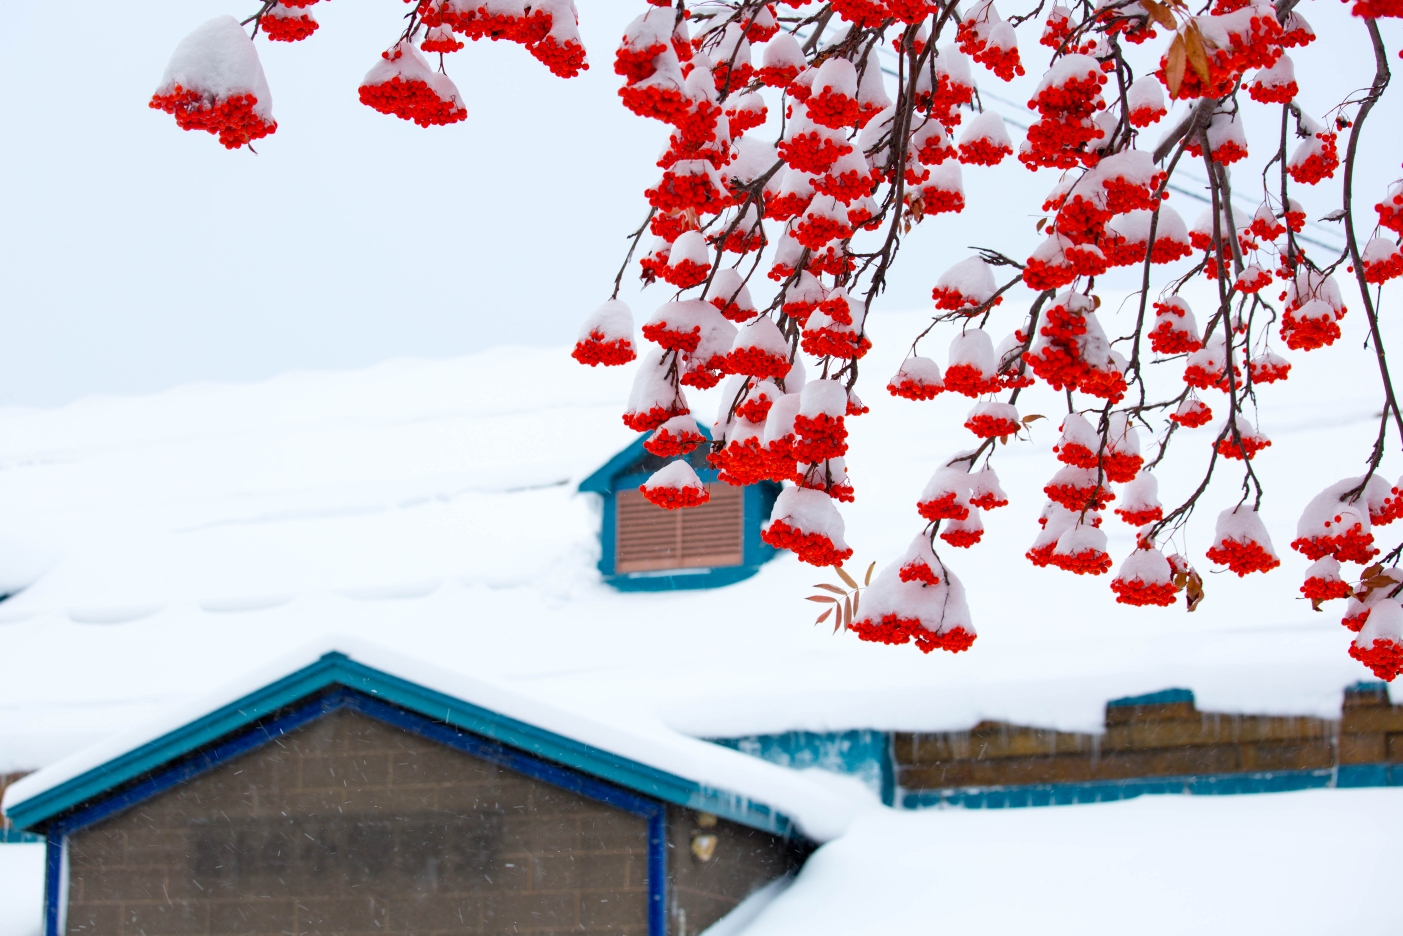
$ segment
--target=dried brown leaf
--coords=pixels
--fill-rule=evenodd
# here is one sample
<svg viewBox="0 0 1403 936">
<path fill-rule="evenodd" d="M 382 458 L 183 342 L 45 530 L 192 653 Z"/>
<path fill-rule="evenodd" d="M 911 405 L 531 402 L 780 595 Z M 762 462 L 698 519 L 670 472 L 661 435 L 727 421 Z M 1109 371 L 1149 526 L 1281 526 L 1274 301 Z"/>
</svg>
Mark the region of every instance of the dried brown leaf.
<svg viewBox="0 0 1403 936">
<path fill-rule="evenodd" d="M 1186 51 L 1182 33 L 1176 35 L 1167 52 L 1165 72 L 1165 82 L 1171 98 L 1177 97 L 1184 76 L 1187 63 Z"/>
<path fill-rule="evenodd" d="M 1187 611 L 1192 613 L 1202 601 L 1205 596 L 1202 579 L 1197 573 L 1191 573 L 1185 592 Z"/>
<path fill-rule="evenodd" d="M 826 596 L 808 596 L 806 600 L 817 602 L 837 604 L 838 600 L 837 598 Z"/>
<path fill-rule="evenodd" d="M 813 586 L 813 587 L 822 589 L 841 595 L 847 594 L 845 590 L 832 584 L 821 583 Z"/>
<path fill-rule="evenodd" d="M 1037 232 L 1042 232 L 1043 228 L 1047 225 L 1049 219 L 1045 217 L 1038 220 L 1036 227 Z"/>
<path fill-rule="evenodd" d="M 833 612 L 834 608 L 831 607 L 825 611 L 816 619 L 815 624 L 823 623 Z"/>
<path fill-rule="evenodd" d="M 1140 4 L 1147 12 L 1153 21 L 1170 30 L 1176 29 L 1178 24 L 1175 18 L 1168 8 L 1154 0 L 1140 0 Z"/>
<path fill-rule="evenodd" d="M 854 589 L 859 587 L 856 581 L 845 571 L 841 565 L 833 567 L 844 583 L 846 583 L 849 587 Z"/>
<path fill-rule="evenodd" d="M 876 564 L 874 560 L 869 566 L 864 577 L 864 585 L 870 585 L 873 573 L 874 572 Z"/>
<path fill-rule="evenodd" d="M 1188 63 L 1206 86 L 1210 81 L 1209 65 L 1203 38 L 1195 25 L 1191 22 L 1185 33 L 1185 44 Z"/>
<path fill-rule="evenodd" d="M 852 621 L 852 612 L 851 599 L 845 597 L 843 609 L 843 625 L 844 629 L 848 629 L 851 625 Z"/>
</svg>

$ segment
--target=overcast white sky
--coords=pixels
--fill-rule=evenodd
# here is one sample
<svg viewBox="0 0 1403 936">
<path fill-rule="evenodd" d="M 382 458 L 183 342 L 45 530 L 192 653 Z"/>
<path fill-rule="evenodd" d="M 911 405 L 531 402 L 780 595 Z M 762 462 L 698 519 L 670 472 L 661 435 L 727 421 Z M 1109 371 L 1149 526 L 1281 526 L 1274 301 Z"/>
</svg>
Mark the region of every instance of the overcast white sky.
<svg viewBox="0 0 1403 936">
<path fill-rule="evenodd" d="M 145 107 L 171 51 L 183 35 L 213 14 L 249 12 L 224 0 L 155 0 L 135 6 L 75 0 L 63 5 L 15 4 L 0 35 L 0 115 L 8 145 L 0 153 L 0 286 L 4 357 L 0 364 L 0 403 L 56 405 L 86 394 L 146 392 L 193 380 L 253 380 L 291 369 L 355 367 L 395 356 L 451 356 L 506 343 L 560 345 L 572 340 L 580 318 L 607 295 L 629 233 L 647 211 L 641 189 L 653 180 L 666 131 L 619 106 L 611 55 L 624 26 L 643 6 L 641 0 L 577 0 L 593 68 L 578 80 L 559 81 L 515 45 L 481 42 L 450 58 L 450 72 L 467 99 L 468 121 L 430 131 L 372 112 L 355 98 L 359 78 L 396 34 L 404 3 L 318 3 L 319 33 L 301 44 L 259 44 L 280 126 L 255 154 L 225 151 L 209 135 L 180 132 L 169 117 Z M 977 242 L 1024 254 L 1033 247 L 1036 206 L 1051 182 L 1010 166 L 965 171 L 971 207 L 963 217 L 926 223 L 909 241 L 883 308 L 925 308 L 935 276 Z M 1301 5 L 1324 40 L 1297 58 L 1298 69 L 1319 80 L 1302 94 L 1305 106 L 1323 109 L 1371 76 L 1362 27 L 1339 2 L 1316 0 Z M 1371 206 L 1396 169 L 1401 90 L 1396 89 L 1369 134 L 1375 149 L 1361 177 L 1359 202 Z M 1254 143 L 1271 146 L 1274 112 L 1252 103 L 1248 126 Z M 1336 204 L 1323 186 L 1302 199 L 1316 218 Z M 1013 101 L 1026 100 L 1028 88 L 1009 89 L 981 71 L 984 87 Z M 657 288 L 633 307 L 643 315 L 666 298 Z M 1200 206 L 1183 198 L 1174 203 L 1191 223 Z M 1024 58 L 1042 64 L 1045 51 L 1025 41 Z M 1387 22 L 1386 35 L 1396 49 L 1401 30 Z"/>
</svg>

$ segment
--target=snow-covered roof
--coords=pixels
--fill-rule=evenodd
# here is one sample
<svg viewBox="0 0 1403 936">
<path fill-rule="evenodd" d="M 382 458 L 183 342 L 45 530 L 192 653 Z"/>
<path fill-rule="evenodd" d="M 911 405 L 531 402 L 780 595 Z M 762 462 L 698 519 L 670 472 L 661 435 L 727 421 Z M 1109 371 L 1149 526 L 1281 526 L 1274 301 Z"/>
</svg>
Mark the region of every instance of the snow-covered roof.
<svg viewBox="0 0 1403 936">
<path fill-rule="evenodd" d="M 960 729 L 986 718 L 1081 731 L 1099 730 L 1106 700 L 1176 686 L 1192 689 L 1203 710 L 1338 716 L 1342 688 L 1368 674 L 1345 653 L 1351 637 L 1333 613 L 1317 614 L 1293 596 L 1306 562 L 1288 549 L 1299 508 L 1324 485 L 1356 472 L 1377 404 L 1350 374 L 1371 366 L 1352 314 L 1343 339 L 1262 392 L 1272 446 L 1253 463 L 1270 491 L 1263 510 L 1283 568 L 1246 579 L 1208 574 L 1208 598 L 1197 612 L 1117 606 L 1105 580 L 1032 567 L 1021 555 L 1035 537 L 1059 414 L 1057 394 L 1033 390 L 1019 402 L 1022 413 L 1047 413 L 1029 442 L 1000 448 L 995 464 L 1012 504 L 987 514 L 985 543 L 945 556 L 966 584 L 979 639 L 959 656 L 865 643 L 814 624 L 809 588 L 830 575 L 782 556 L 745 582 L 710 592 L 623 594 L 602 584 L 598 571 L 598 495 L 577 493 L 577 484 L 635 438 L 618 420 L 632 370 L 580 368 L 561 350 L 504 349 L 452 361 L 393 361 L 357 372 L 291 374 L 254 385 L 192 385 L 140 398 L 91 398 L 54 410 L 0 409 L 0 589 L 24 588 L 0 605 L 0 637 L 8 667 L 0 688 L 0 770 L 36 768 L 331 632 L 375 643 L 466 678 L 487 679 L 532 698 L 619 723 L 637 720 L 703 738 L 800 729 Z M 859 389 L 872 412 L 852 421 L 850 467 L 858 501 L 843 508 L 856 567 L 892 561 L 922 526 L 913 504 L 936 462 L 967 443 L 958 427 L 969 401 L 947 394 L 923 404 L 889 397 L 883 390 L 920 318 L 880 313 L 868 324 L 875 341 Z M 1215 483 L 1183 546 L 1201 562 L 1217 510 L 1237 501 L 1236 480 Z M 1160 472 L 1161 499 L 1168 505 L 1197 481 L 1191 454 L 1184 473 Z M 1114 518 L 1107 523 L 1114 558 L 1132 551 L 1131 530 Z M 698 413 L 708 421 L 717 401 L 714 391 L 693 396 Z"/>
<path fill-rule="evenodd" d="M 319 695 L 331 687 L 343 687 L 398 705 L 596 776 L 657 799 L 714 813 L 764 830 L 787 835 L 795 830 L 821 842 L 844 832 L 854 813 L 870 804 L 871 797 L 857 782 L 847 783 L 813 772 L 800 774 L 705 741 L 689 738 L 649 720 L 608 721 L 539 700 L 483 679 L 468 677 L 349 638 L 337 637 L 301 649 L 186 704 L 172 706 L 150 721 L 90 746 L 12 784 L 4 791 L 3 810 L 18 827 L 34 828 L 209 745 L 245 731 L 292 704 Z"/>
</svg>

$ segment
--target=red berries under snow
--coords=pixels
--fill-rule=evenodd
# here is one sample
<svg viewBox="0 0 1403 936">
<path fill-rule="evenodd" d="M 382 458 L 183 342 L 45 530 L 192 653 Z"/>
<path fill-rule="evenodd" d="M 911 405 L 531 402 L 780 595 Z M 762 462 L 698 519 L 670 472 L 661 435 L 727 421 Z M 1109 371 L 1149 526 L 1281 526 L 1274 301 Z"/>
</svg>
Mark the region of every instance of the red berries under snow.
<svg viewBox="0 0 1403 936">
<path fill-rule="evenodd" d="M 982 439 L 1013 436 L 1023 427 L 1016 408 L 1012 404 L 996 401 L 984 401 L 976 404 L 970 411 L 964 424 L 966 428 Z"/>
<path fill-rule="evenodd" d="M 1159 354 L 1170 355 L 1189 353 L 1199 350 L 1202 346 L 1198 336 L 1196 321 L 1187 302 L 1177 296 L 1171 296 L 1163 301 L 1154 303 L 1155 323 L 1148 336 L 1151 348 Z"/>
<path fill-rule="evenodd" d="M 293 4 L 278 2 L 265 12 L 259 20 L 259 27 L 272 41 L 299 41 L 308 37 L 318 28 L 318 23 L 309 11 L 299 8 L 301 4 Z"/>
<path fill-rule="evenodd" d="M 650 453 L 659 457 L 668 458 L 689 453 L 706 440 L 698 428 L 694 418 L 689 414 L 674 417 L 661 424 L 644 443 L 644 448 Z"/>
<path fill-rule="evenodd" d="M 1177 589 L 1173 582 L 1173 573 L 1170 563 L 1157 548 L 1140 548 L 1131 554 L 1121 565 L 1111 584 L 1118 603 L 1139 606 L 1170 606 L 1176 601 Z"/>
<path fill-rule="evenodd" d="M 186 36 L 176 48 L 149 106 L 173 115 L 179 127 L 186 130 L 203 130 L 216 135 L 226 148 L 234 149 L 275 132 L 278 124 L 272 119 L 271 94 L 253 43 L 233 16 L 220 16 L 208 21 Z"/>
<path fill-rule="evenodd" d="M 359 89 L 360 101 L 378 111 L 412 121 L 423 127 L 449 124 L 466 119 L 467 113 L 455 84 L 446 75 L 432 70 L 419 51 L 410 42 L 402 41 L 382 54 L 382 58 L 365 76 Z"/>
<path fill-rule="evenodd" d="M 798 487 L 783 489 L 771 512 L 771 520 L 762 528 L 761 538 L 773 547 L 791 550 L 803 562 L 818 566 L 839 565 L 854 554 L 843 538 L 844 524 L 830 497 L 821 491 Z"/>
<path fill-rule="evenodd" d="M 709 493 L 687 461 L 680 459 L 671 462 L 653 474 L 638 489 L 647 500 L 658 506 L 669 510 L 698 506 L 709 501 Z"/>
<path fill-rule="evenodd" d="M 1244 504 L 1232 509 L 1223 511 L 1218 517 L 1213 546 L 1206 551 L 1207 557 L 1215 563 L 1225 566 L 1240 577 L 1252 572 L 1266 572 L 1280 565 L 1265 528 L 1256 510 Z"/>
<path fill-rule="evenodd" d="M 1391 681 L 1403 670 L 1403 606 L 1395 598 L 1386 598 L 1371 607 L 1367 618 L 1349 650 L 1350 656 L 1367 666 L 1378 678 Z"/>
<path fill-rule="evenodd" d="M 602 305 L 586 319 L 571 355 L 579 362 L 593 367 L 598 365 L 615 366 L 627 363 L 635 359 L 636 353 L 633 343 L 633 322 L 631 312 L 626 304 L 617 300 L 612 300 Z"/>
<path fill-rule="evenodd" d="M 954 311 L 965 310 L 970 312 L 993 299 L 995 305 L 1002 301 L 1002 297 L 994 298 L 997 290 L 991 267 L 980 257 L 972 257 L 954 264 L 938 278 L 931 294 L 937 308 Z"/>
<path fill-rule="evenodd" d="M 1297 537 L 1290 546 L 1313 561 L 1328 556 L 1340 561 L 1367 562 L 1380 552 L 1373 545 L 1369 504 L 1364 491 L 1352 502 L 1341 501 L 1362 484 L 1360 478 L 1349 478 L 1328 487 L 1308 503 L 1297 525 Z M 1387 483 L 1375 476 L 1378 485 L 1388 489 Z"/>
<path fill-rule="evenodd" d="M 906 359 L 888 384 L 888 390 L 892 395 L 912 400 L 931 400 L 945 389 L 942 374 L 938 364 L 929 358 L 914 356 Z"/>
<path fill-rule="evenodd" d="M 1158 521 L 1163 518 L 1163 510 L 1158 498 L 1158 481 L 1152 473 L 1144 472 L 1127 484 L 1122 493 L 1121 504 L 1115 508 L 1115 513 L 1128 524 L 1135 527 L 1141 527 Z"/>
<path fill-rule="evenodd" d="M 800 393 L 800 408 L 794 419 L 795 440 L 792 445 L 793 456 L 798 460 L 814 463 L 844 455 L 847 449 L 845 419 L 847 407 L 847 390 L 840 382 L 832 380 L 814 380 L 806 383 Z"/>
<path fill-rule="evenodd" d="M 962 583 L 930 552 L 928 543 L 919 558 L 924 574 L 908 576 L 907 570 L 915 568 L 910 549 L 904 560 L 890 565 L 882 570 L 861 598 L 861 614 L 856 616 L 851 628 L 862 640 L 897 645 L 910 642 L 926 653 L 939 649 L 955 652 L 967 651 L 976 638 Z"/>
</svg>

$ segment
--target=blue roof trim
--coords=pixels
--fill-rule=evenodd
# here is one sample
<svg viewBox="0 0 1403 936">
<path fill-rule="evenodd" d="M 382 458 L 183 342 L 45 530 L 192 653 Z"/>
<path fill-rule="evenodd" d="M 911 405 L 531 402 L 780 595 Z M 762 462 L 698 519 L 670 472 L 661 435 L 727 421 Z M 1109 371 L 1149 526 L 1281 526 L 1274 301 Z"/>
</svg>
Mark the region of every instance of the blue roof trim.
<svg viewBox="0 0 1403 936">
<path fill-rule="evenodd" d="M 641 434 L 632 442 L 579 484 L 577 491 L 607 494 L 615 490 L 615 481 L 633 463 L 649 454 L 644 448 L 643 444 L 652 433 L 646 432 Z M 712 438 L 708 428 L 698 423 L 698 430 L 709 442 Z"/>
<path fill-rule="evenodd" d="M 1194 704 L 1195 700 L 1192 690 L 1181 688 L 1172 688 L 1142 695 L 1125 697 L 1111 700 L 1107 704 L 1107 708 L 1184 703 Z"/>
<path fill-rule="evenodd" d="M 767 832 L 787 836 L 795 831 L 791 819 L 763 804 L 645 765 L 430 689 L 357 662 L 339 652 L 329 652 L 314 663 L 95 768 L 12 806 L 8 817 L 19 830 L 32 830 L 87 802 L 308 697 L 335 686 L 345 686 L 428 717 L 586 773 L 662 801 L 706 812 Z"/>
<path fill-rule="evenodd" d="M 900 791 L 901 808 L 959 807 L 976 809 L 1021 808 L 1120 801 L 1146 795 L 1233 795 L 1262 794 L 1335 787 L 1392 785 L 1403 779 L 1403 770 L 1396 774 L 1353 772 L 1346 778 L 1342 767 L 1338 779 L 1334 768 L 1134 778 L 1097 781 Z"/>
</svg>

